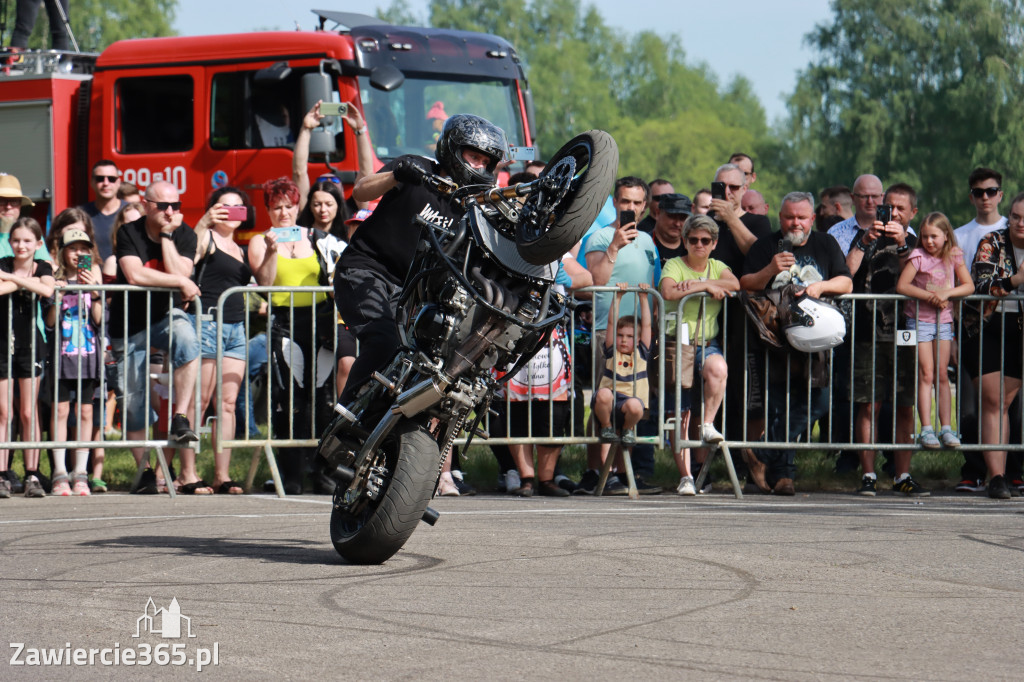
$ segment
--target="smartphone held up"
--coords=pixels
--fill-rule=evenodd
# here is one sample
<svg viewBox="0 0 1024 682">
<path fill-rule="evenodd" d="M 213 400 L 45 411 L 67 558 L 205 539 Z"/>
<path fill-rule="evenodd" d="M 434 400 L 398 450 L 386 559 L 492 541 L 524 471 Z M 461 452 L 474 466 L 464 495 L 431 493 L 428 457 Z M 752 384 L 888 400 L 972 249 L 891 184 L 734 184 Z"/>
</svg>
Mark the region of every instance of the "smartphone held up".
<svg viewBox="0 0 1024 682">
<path fill-rule="evenodd" d="M 324 116 L 345 116 L 347 113 L 348 103 L 323 102 L 320 106 L 320 114 Z"/>
</svg>

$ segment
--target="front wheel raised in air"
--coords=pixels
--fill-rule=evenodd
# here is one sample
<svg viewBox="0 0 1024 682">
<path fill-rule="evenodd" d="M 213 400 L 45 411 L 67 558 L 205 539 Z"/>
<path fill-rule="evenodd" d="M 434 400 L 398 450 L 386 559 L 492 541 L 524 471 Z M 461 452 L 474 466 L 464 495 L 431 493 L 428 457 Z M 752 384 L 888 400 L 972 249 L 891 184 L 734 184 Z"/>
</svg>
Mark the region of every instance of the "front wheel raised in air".
<svg viewBox="0 0 1024 682">
<path fill-rule="evenodd" d="M 611 135 L 601 130 L 591 130 L 578 135 L 563 146 L 551 159 L 540 176 L 537 189 L 526 199 L 516 233 L 516 246 L 521 257 L 532 265 L 543 265 L 557 261 L 579 241 L 593 223 L 611 192 L 618 168 L 618 147 Z"/>
<path fill-rule="evenodd" d="M 336 550 L 343 558 L 354 564 L 380 564 L 394 555 L 406 542 L 420 521 L 431 499 L 438 473 L 439 453 L 437 444 L 422 425 L 409 420 L 402 420 L 381 444 L 375 464 L 387 470 L 378 498 L 365 504 L 354 514 L 348 506 L 339 503 L 344 492 L 341 485 L 335 495 L 330 524 L 331 539 Z"/>
</svg>

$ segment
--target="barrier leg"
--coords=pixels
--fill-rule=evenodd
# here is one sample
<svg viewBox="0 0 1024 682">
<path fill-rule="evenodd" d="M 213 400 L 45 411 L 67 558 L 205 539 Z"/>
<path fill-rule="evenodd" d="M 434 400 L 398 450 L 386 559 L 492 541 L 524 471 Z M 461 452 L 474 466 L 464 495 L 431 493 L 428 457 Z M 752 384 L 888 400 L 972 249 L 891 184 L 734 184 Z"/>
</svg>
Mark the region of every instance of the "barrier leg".
<svg viewBox="0 0 1024 682">
<path fill-rule="evenodd" d="M 628 481 L 628 494 L 631 499 L 638 499 L 639 495 L 636 486 L 630 458 L 631 454 L 631 449 L 622 447 L 621 444 L 615 444 L 609 451 L 608 455 L 603 464 L 595 492 L 595 496 L 601 496 L 608 478 L 610 474 L 612 465 L 616 457 L 618 452 L 622 452 L 623 459 Z"/>
<path fill-rule="evenodd" d="M 725 442 L 721 442 L 715 449 L 711 451 L 703 465 L 695 483 L 695 486 L 698 491 L 702 489 L 704 483 L 709 473 L 711 464 L 718 453 L 721 452 L 724 457 L 726 466 L 733 488 L 735 497 L 740 500 L 743 497 L 742 488 L 739 483 L 731 458 L 728 446 Z"/>
<path fill-rule="evenodd" d="M 272 478 L 274 482 L 276 494 L 281 498 L 285 497 L 285 494 L 281 477 L 273 450 L 269 444 L 264 444 L 264 450 L 271 473 Z"/>
<path fill-rule="evenodd" d="M 173 478 L 171 475 L 169 466 L 167 460 L 164 455 L 164 449 L 159 447 L 156 450 L 157 459 L 163 474 L 168 493 L 171 499 L 175 498 L 177 493 L 176 492 Z"/>
</svg>

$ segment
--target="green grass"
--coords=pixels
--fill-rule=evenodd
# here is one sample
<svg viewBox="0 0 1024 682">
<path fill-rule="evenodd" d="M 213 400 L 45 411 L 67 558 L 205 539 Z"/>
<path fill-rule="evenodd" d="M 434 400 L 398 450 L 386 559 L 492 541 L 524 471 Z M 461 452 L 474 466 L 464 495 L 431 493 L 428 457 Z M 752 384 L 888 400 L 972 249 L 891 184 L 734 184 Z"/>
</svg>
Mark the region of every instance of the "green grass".
<svg viewBox="0 0 1024 682">
<path fill-rule="evenodd" d="M 860 473 L 835 474 L 835 460 L 823 451 L 811 450 L 797 452 L 797 488 L 806 491 L 847 491 L 857 488 Z M 914 454 L 911 473 L 926 487 L 939 489 L 952 487 L 959 478 L 962 457 L 958 453 L 941 451 L 919 451 Z M 489 448 L 478 440 L 462 455 L 463 469 L 467 480 L 481 492 L 493 491 L 497 488 L 498 464 Z M 123 448 L 111 448 L 106 450 L 103 478 L 111 490 L 128 491 L 135 474 L 135 463 L 130 451 Z M 240 447 L 233 450 L 230 471 L 232 480 L 244 482 L 253 452 L 259 452 L 260 461 L 253 487 L 255 492 L 262 490 L 262 482 L 271 477 L 261 447 Z M 674 460 L 668 449 L 655 450 L 655 474 L 652 482 L 672 489 L 678 484 L 679 476 Z M 570 445 L 563 448 L 559 463 L 562 473 L 578 481 L 586 468 L 586 448 L 582 445 Z M 203 437 L 201 450 L 197 454 L 197 467 L 200 477 L 209 482 L 213 481 L 213 456 L 208 437 Z M 717 489 L 728 490 L 728 476 L 724 460 L 720 456 L 714 458 L 711 471 Z M 12 467 L 20 476 L 24 475 L 22 459 L 19 453 Z M 42 456 L 42 473 L 50 474 L 48 457 Z M 876 470 L 880 472 L 883 460 L 880 455 L 876 460 Z"/>
<path fill-rule="evenodd" d="M 860 483 L 860 471 L 843 474 L 835 474 L 835 459 L 822 450 L 797 451 L 797 488 L 804 491 L 854 491 Z M 936 489 L 951 488 L 959 478 L 962 456 L 957 453 L 922 451 L 914 454 L 911 468 L 913 476 L 926 487 Z M 489 448 L 478 443 L 471 447 L 468 453 L 463 453 L 463 469 L 467 480 L 482 493 L 497 490 L 498 464 Z M 655 475 L 650 482 L 674 489 L 679 481 L 679 474 L 671 453 L 668 449 L 655 449 Z M 580 444 L 564 447 L 559 460 L 560 471 L 574 480 L 579 480 L 586 467 L 586 448 Z M 716 490 L 729 490 L 727 467 L 722 456 L 715 456 L 711 469 Z M 880 455 L 876 459 L 876 471 L 880 472 L 884 459 Z M 886 477 L 880 473 L 880 481 Z"/>
</svg>

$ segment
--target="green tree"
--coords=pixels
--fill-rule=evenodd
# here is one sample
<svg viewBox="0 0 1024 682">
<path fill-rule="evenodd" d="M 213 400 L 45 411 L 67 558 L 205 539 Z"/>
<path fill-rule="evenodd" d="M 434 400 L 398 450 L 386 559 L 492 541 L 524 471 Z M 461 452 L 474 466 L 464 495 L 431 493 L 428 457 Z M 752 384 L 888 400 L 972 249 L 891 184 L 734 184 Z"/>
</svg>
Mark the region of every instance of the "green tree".
<svg viewBox="0 0 1024 682">
<path fill-rule="evenodd" d="M 543 154 L 549 155 L 574 134 L 592 127 L 607 130 L 618 140 L 620 155 L 620 175 L 637 175 L 649 180 L 659 176 L 670 179 L 680 191 L 690 194 L 710 183 L 714 170 L 734 151 L 743 150 L 757 158 L 760 149 L 771 139 L 762 108 L 747 80 L 738 77 L 722 91 L 706 65 L 688 65 L 680 36 L 643 32 L 632 36 L 608 26 L 593 6 L 583 8 L 577 0 L 432 0 L 430 25 L 496 34 L 512 42 L 524 63 L 535 100 L 539 145 Z M 773 197 L 770 180 L 758 180 L 758 187 Z"/>
<path fill-rule="evenodd" d="M 832 184 L 850 184 L 859 173 L 874 172 L 886 183 L 906 180 L 918 189 L 921 209 L 946 211 L 957 225 L 973 216 L 966 198 L 966 177 L 978 165 L 996 168 L 1017 185 L 1024 176 L 1024 160 L 1018 152 L 1024 145 L 1024 122 L 1016 110 L 1024 99 L 1024 16 L 1021 1 L 1009 0 L 833 0 L 834 21 L 818 26 L 807 38 L 819 55 L 800 75 L 797 87 L 788 102 L 787 149 L 777 148 L 778 159 L 788 159 L 795 184 L 816 190 Z"/>
<path fill-rule="evenodd" d="M 167 36 L 174 35 L 172 27 L 178 0 L 76 0 L 70 3 L 69 19 L 73 32 L 81 50 L 85 52 L 99 52 L 117 40 L 132 38 Z M 36 49 L 49 47 L 49 26 L 46 8 L 41 8 L 28 47 Z M 14 30 L 16 2 L 5 3 L 7 7 L 6 24 L 10 33 Z M 9 33 L 3 38 L 9 41 Z"/>
</svg>

